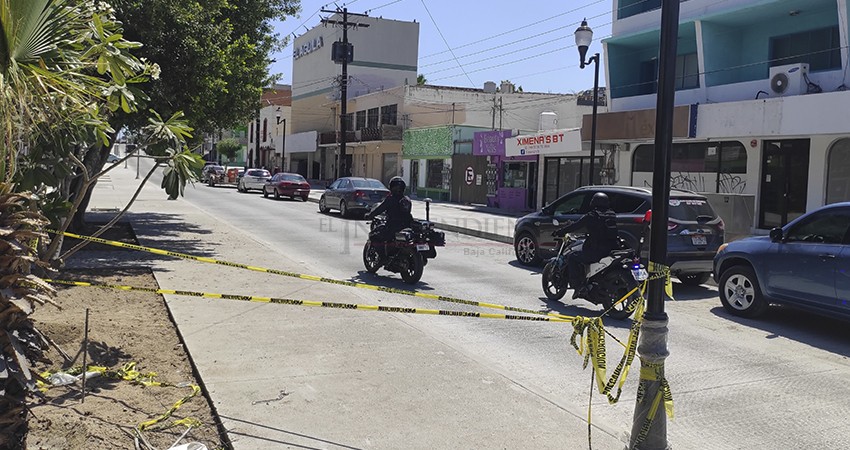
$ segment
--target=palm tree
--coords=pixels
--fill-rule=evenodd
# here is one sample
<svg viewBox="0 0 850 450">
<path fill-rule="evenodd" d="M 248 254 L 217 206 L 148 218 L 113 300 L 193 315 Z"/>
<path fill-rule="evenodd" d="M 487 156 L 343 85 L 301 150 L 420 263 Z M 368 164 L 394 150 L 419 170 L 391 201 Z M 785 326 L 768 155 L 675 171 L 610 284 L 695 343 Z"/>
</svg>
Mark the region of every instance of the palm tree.
<svg viewBox="0 0 850 450">
<path fill-rule="evenodd" d="M 30 316 L 37 305 L 50 302 L 54 290 L 32 272 L 38 267 L 47 268 L 38 258 L 38 249 L 43 248 L 47 237 L 43 230 L 48 222 L 40 212 L 35 196 L 27 192 L 16 192 L 19 161 L 40 146 L 55 147 L 56 158 L 66 160 L 75 158 L 71 152 L 62 153 L 65 145 L 78 145 L 85 140 L 105 140 L 110 130 L 105 115 L 109 110 L 131 112 L 134 107 L 134 90 L 127 85 L 147 70 L 146 65 L 130 56 L 128 51 L 141 45 L 123 40 L 108 5 L 90 0 L 0 0 L 0 163 L 0 449 L 25 448 L 27 429 L 26 396 L 35 392 L 36 374 L 31 371 L 31 363 L 43 359 L 48 340 L 38 332 Z"/>
</svg>

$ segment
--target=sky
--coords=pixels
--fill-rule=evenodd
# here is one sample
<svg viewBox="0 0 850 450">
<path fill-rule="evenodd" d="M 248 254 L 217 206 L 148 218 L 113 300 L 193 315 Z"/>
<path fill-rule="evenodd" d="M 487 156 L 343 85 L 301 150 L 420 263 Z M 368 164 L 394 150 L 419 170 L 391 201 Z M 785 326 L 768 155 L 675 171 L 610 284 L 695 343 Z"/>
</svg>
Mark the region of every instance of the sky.
<svg viewBox="0 0 850 450">
<path fill-rule="evenodd" d="M 321 18 L 331 15 L 319 11 L 347 7 L 350 12 L 396 20 L 415 21 L 419 23 L 419 74 L 423 74 L 429 84 L 438 85 L 481 88 L 486 81 L 510 80 L 526 92 L 573 93 L 593 88 L 593 65 L 580 70 L 578 52 L 575 46 L 574 31 L 585 17 L 594 34 L 588 54 L 602 53 L 601 40 L 610 36 L 612 0 L 586 0 L 564 1 L 538 0 L 513 1 L 503 0 L 358 0 L 331 2 L 324 0 L 301 0 L 301 14 L 276 24 L 276 31 L 281 35 L 299 35 L 320 24 Z M 272 55 L 276 61 L 270 68 L 271 73 L 281 74 L 280 83 L 292 84 L 292 48 L 290 44 L 280 52 Z M 600 86 L 606 86 L 603 60 L 600 69 Z M 369 32 L 365 29 L 356 32 Z"/>
</svg>

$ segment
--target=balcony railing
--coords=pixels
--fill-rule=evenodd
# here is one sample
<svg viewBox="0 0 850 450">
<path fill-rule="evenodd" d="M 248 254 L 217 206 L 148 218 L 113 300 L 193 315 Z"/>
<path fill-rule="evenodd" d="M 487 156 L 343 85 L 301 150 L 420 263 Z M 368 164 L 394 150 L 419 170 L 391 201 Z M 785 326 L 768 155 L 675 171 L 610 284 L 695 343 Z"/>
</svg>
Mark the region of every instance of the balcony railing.
<svg viewBox="0 0 850 450">
<path fill-rule="evenodd" d="M 355 131 L 350 131 L 346 133 L 346 138 L 347 142 L 360 142 L 390 140 L 402 140 L 403 134 L 403 130 L 401 126 L 384 124 L 377 127 L 371 127 L 365 128 Z M 325 145 L 337 143 L 340 137 L 338 132 L 324 132 L 320 134 L 320 145 Z"/>
</svg>

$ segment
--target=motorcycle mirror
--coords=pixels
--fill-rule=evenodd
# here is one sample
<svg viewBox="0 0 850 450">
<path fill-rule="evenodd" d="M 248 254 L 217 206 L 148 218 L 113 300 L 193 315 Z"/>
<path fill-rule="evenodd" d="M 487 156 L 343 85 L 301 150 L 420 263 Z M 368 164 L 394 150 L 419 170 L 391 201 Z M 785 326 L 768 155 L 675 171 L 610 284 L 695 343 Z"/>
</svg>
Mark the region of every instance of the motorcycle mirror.
<svg viewBox="0 0 850 450">
<path fill-rule="evenodd" d="M 649 210 L 645 213 L 643 220 L 644 223 L 650 223 L 651 221 L 652 216 L 652 212 L 653 211 Z"/>
<path fill-rule="evenodd" d="M 558 220 L 554 218 L 552 222 L 554 226 L 559 226 L 560 224 Z"/>
<path fill-rule="evenodd" d="M 427 203 L 431 203 L 432 201 L 432 199 L 430 198 L 426 198 L 423 200 Z"/>
</svg>

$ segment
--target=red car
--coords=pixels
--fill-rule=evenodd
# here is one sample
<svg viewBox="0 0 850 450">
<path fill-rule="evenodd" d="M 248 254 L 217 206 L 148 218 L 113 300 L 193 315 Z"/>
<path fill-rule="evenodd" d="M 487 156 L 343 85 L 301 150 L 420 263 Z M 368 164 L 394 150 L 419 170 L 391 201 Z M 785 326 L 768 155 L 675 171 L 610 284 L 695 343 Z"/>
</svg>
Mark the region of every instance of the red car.
<svg viewBox="0 0 850 450">
<path fill-rule="evenodd" d="M 277 173 L 268 180 L 263 187 L 263 196 L 267 198 L 271 193 L 275 199 L 280 199 L 281 196 L 286 196 L 294 199 L 299 196 L 303 201 L 307 201 L 310 191 L 310 186 L 306 179 L 299 174 L 287 173 Z"/>
</svg>

